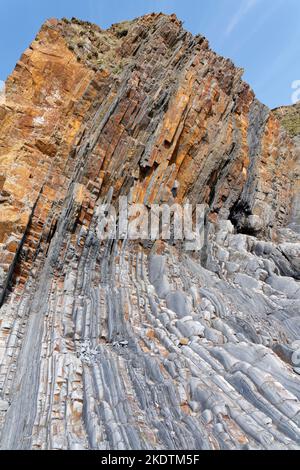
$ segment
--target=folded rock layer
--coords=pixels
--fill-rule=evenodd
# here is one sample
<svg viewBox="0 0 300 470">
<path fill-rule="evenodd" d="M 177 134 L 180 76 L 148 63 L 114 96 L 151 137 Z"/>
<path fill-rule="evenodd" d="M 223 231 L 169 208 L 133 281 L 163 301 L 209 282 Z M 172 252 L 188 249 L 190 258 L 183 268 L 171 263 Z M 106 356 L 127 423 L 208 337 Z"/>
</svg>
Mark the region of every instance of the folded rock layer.
<svg viewBox="0 0 300 470">
<path fill-rule="evenodd" d="M 300 384 L 299 371 L 300 308 L 299 115 L 298 106 L 271 111 L 256 99 L 251 89 L 241 78 L 243 71 L 212 51 L 205 38 L 185 31 L 175 15 L 152 14 L 105 29 L 75 19 L 47 20 L 7 81 L 4 96 L 0 103 L 0 362 L 0 409 L 1 449 L 300 449 Z M 103 241 L 99 235 L 100 204 L 117 204 L 119 196 L 128 196 L 130 203 L 206 204 L 205 245 L 200 253 L 186 251 L 181 242 L 116 240 Z"/>
</svg>

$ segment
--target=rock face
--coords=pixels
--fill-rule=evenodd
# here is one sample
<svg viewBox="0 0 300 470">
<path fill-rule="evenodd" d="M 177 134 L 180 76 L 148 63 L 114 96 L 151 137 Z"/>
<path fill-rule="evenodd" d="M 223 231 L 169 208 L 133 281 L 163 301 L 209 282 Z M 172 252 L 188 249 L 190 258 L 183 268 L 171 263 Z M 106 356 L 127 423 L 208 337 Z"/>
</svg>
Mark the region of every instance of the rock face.
<svg viewBox="0 0 300 470">
<path fill-rule="evenodd" d="M 298 107 L 272 111 L 257 101 L 250 87 L 241 80 L 242 71 L 210 50 L 207 39 L 185 32 L 175 15 L 152 14 L 102 30 L 94 25 L 76 20 L 47 21 L 6 82 L 5 98 L 0 105 L 0 275 L 1 300 L 0 321 L 0 441 L 2 449 L 300 449 L 300 386 L 299 367 L 300 311 L 299 129 L 286 118 L 290 113 L 299 120 Z M 103 242 L 99 236 L 99 204 L 116 202 L 119 195 L 127 195 L 132 203 L 206 203 L 208 208 L 205 229 L 205 244 L 200 254 L 185 251 L 181 242 L 113 240 Z"/>
<path fill-rule="evenodd" d="M 293 176 L 294 180 L 292 196 L 292 209 L 290 223 L 291 228 L 299 233 L 300 233 L 300 104 L 299 102 L 293 106 L 287 106 L 275 109 L 274 113 L 281 122 L 283 126 L 289 133 L 294 143 L 296 150 L 296 165 Z"/>
</svg>

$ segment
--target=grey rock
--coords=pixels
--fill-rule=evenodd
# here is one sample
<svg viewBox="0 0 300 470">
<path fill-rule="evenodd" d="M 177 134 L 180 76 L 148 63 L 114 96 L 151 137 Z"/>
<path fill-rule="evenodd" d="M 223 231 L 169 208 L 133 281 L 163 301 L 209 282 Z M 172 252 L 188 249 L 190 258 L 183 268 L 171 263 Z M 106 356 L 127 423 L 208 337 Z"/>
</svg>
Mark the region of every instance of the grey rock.
<svg viewBox="0 0 300 470">
<path fill-rule="evenodd" d="M 300 297 L 300 286 L 293 278 L 283 277 L 282 277 L 275 275 L 269 277 L 266 281 L 272 288 L 280 292 L 287 294 L 290 298 L 295 299 L 299 299 Z"/>
<path fill-rule="evenodd" d="M 169 309 L 174 311 L 181 318 L 182 318 L 190 314 L 191 310 L 187 297 L 185 293 L 181 291 L 175 291 L 173 292 L 169 292 L 166 297 L 166 302 Z"/>
<path fill-rule="evenodd" d="M 8 402 L 4 400 L 0 400 L 0 411 L 7 411 L 9 407 L 9 402 Z"/>
</svg>

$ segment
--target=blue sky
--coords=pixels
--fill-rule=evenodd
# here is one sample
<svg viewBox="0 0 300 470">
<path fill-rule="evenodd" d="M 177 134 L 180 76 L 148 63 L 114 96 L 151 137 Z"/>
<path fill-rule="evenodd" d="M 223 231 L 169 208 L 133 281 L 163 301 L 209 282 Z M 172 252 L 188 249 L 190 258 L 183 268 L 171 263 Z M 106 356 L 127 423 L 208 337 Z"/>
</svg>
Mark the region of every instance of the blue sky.
<svg viewBox="0 0 300 470">
<path fill-rule="evenodd" d="M 104 28 L 109 27 L 111 23 L 133 18 L 152 11 L 170 13 L 176 13 L 178 17 L 184 21 L 185 28 L 195 34 L 200 33 L 208 38 L 212 48 L 222 55 L 229 57 L 239 66 L 245 69 L 244 79 L 250 83 L 259 99 L 271 107 L 291 103 L 292 83 L 300 78 L 300 0 L 0 0 L 0 80 L 4 80 L 13 69 L 22 52 L 32 41 L 44 20 L 50 17 L 76 17 L 93 22 Z"/>
</svg>

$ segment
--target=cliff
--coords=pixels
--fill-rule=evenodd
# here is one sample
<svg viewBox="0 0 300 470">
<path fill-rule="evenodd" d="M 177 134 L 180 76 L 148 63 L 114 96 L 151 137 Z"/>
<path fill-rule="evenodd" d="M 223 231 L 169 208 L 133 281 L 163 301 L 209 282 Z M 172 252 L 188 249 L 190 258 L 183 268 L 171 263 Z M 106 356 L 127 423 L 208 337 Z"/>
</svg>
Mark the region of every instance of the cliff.
<svg viewBox="0 0 300 470">
<path fill-rule="evenodd" d="M 284 106 L 274 110 L 275 115 L 282 125 L 287 131 L 292 139 L 296 150 L 296 164 L 293 173 L 293 190 L 291 194 L 292 210 L 290 224 L 291 228 L 300 234 L 300 102 L 292 106 Z"/>
<path fill-rule="evenodd" d="M 76 19 L 47 21 L 6 82 L 5 97 L 0 106 L 0 282 L 2 306 L 0 312 L 0 419 L 2 448 L 32 449 L 147 449 L 300 448 L 300 392 L 299 363 L 295 363 L 295 341 L 300 339 L 299 147 L 295 136 L 298 131 L 285 112 L 271 111 L 257 100 L 234 63 L 215 54 L 204 37 L 189 34 L 174 15 L 152 14 L 105 29 Z M 180 243 L 99 239 L 99 204 L 111 202 L 116 205 L 119 195 L 128 195 L 130 203 L 207 204 L 206 242 L 201 254 L 186 252 Z M 296 123 L 299 115 L 297 107 L 291 109 Z"/>
</svg>

